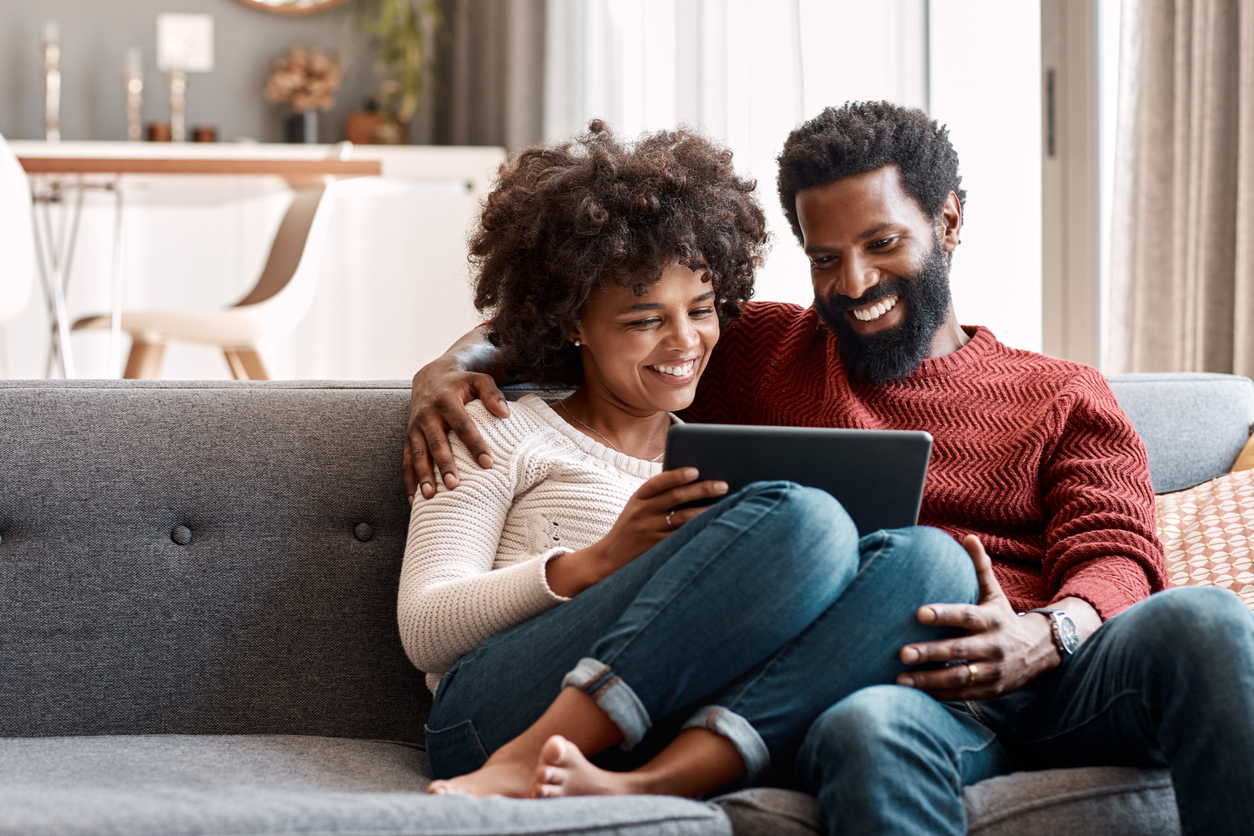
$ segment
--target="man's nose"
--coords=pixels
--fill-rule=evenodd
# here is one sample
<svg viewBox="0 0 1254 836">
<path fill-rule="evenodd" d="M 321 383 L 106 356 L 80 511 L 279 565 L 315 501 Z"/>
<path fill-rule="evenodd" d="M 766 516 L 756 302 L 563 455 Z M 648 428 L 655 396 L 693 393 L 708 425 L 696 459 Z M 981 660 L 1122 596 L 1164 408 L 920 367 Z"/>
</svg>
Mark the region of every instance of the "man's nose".
<svg viewBox="0 0 1254 836">
<path fill-rule="evenodd" d="M 880 272 L 864 259 L 853 256 L 844 260 L 837 283 L 836 291 L 841 295 L 851 299 L 859 299 L 871 288 L 880 282 Z"/>
</svg>

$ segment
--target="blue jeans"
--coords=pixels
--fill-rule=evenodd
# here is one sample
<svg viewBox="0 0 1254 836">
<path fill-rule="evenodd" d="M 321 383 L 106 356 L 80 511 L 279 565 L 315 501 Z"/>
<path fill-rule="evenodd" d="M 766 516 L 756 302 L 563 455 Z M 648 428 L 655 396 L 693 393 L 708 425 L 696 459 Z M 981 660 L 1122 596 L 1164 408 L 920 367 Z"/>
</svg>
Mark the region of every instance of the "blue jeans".
<svg viewBox="0 0 1254 836">
<path fill-rule="evenodd" d="M 803 786 L 816 794 L 829 832 L 849 836 L 865 834 L 967 834 L 967 821 L 960 793 L 965 785 L 1014 770 L 1106 765 L 1170 768 L 1184 834 L 1246 834 L 1254 816 L 1254 616 L 1234 594 L 1214 588 L 1176 588 L 1158 593 L 1102 625 L 1065 664 L 1005 697 L 972 703 L 939 703 L 921 692 L 889 684 L 854 693 L 821 714 L 807 734 L 796 764 Z"/>
<path fill-rule="evenodd" d="M 701 726 L 728 736 L 745 760 L 749 782 L 759 779 L 773 763 L 791 765 L 809 723 L 832 703 L 864 686 L 890 681 L 905 668 L 896 655 L 906 642 L 941 639 L 948 631 L 918 624 L 915 609 L 924 603 L 974 601 L 978 592 L 971 561 L 954 539 L 934 529 L 920 528 L 876 532 L 860 539 L 844 509 L 826 493 L 784 482 L 755 483 L 718 503 L 652 549 L 571 600 L 490 639 L 459 659 L 441 679 L 428 722 L 428 751 L 435 776 L 450 777 L 478 769 L 490 753 L 531 726 L 565 686 L 583 687 L 620 729 L 626 754 L 605 753 L 602 764 L 619 769 L 639 765 L 684 727 Z"/>
</svg>

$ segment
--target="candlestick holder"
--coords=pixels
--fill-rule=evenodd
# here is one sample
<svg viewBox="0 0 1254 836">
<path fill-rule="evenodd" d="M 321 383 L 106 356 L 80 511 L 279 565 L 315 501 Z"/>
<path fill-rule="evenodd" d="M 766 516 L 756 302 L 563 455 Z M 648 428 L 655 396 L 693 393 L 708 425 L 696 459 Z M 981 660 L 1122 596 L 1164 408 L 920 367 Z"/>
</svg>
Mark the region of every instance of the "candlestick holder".
<svg viewBox="0 0 1254 836">
<path fill-rule="evenodd" d="M 128 51 L 128 56 L 124 78 L 126 97 L 127 119 L 127 140 L 133 142 L 140 141 L 143 137 L 143 128 L 142 119 L 144 79 L 142 63 L 142 54 L 138 48 L 133 48 Z"/>
<path fill-rule="evenodd" d="M 187 74 L 179 69 L 168 72 L 168 82 L 170 99 L 171 121 L 171 140 L 175 142 L 186 142 L 186 100 Z"/>
<path fill-rule="evenodd" d="M 49 21 L 45 24 L 43 50 L 44 60 L 45 100 L 45 133 L 47 142 L 58 142 L 61 137 L 59 113 L 60 109 L 61 86 L 59 32 L 59 25 L 54 21 Z"/>
</svg>

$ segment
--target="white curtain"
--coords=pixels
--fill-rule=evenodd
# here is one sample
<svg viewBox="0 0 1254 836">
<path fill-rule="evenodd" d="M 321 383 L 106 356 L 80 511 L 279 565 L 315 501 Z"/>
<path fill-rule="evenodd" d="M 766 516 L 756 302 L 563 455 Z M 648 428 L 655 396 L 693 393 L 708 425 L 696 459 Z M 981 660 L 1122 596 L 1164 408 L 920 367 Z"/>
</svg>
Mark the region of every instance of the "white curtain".
<svg viewBox="0 0 1254 836">
<path fill-rule="evenodd" d="M 927 0 L 886 0 L 870 4 L 860 0 L 547 0 L 544 133 L 549 141 L 584 131 L 590 118 L 603 118 L 623 137 L 685 124 L 732 148 L 738 169 L 758 179 L 760 197 L 775 239 L 774 250 L 757 279 L 757 297 L 808 304 L 812 298 L 805 258 L 794 244 L 775 195 L 776 158 L 790 130 L 825 107 L 852 99 L 889 99 L 926 108 L 928 67 Z"/>
<path fill-rule="evenodd" d="M 1124 0 L 1119 115 L 1112 231 L 1110 368 L 1117 371 L 1204 371 L 1254 374 L 1254 0 Z"/>
</svg>

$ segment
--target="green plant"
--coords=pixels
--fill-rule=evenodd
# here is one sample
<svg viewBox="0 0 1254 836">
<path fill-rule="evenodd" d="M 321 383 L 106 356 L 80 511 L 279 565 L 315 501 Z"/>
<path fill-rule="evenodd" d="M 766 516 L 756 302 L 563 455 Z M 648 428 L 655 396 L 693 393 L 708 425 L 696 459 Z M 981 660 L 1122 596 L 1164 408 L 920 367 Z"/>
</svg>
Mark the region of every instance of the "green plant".
<svg viewBox="0 0 1254 836">
<path fill-rule="evenodd" d="M 374 70 L 384 75 L 385 79 L 374 99 L 381 113 L 407 124 L 416 110 L 433 62 L 427 46 L 443 21 L 438 0 L 358 0 L 355 6 L 360 28 L 371 36 L 371 42 L 377 53 Z"/>
</svg>

